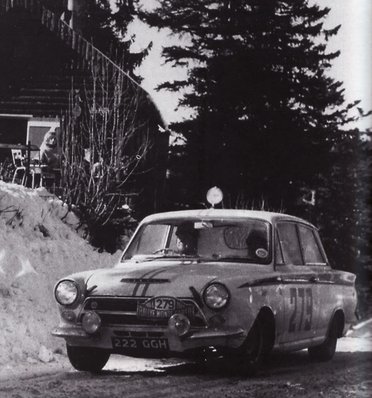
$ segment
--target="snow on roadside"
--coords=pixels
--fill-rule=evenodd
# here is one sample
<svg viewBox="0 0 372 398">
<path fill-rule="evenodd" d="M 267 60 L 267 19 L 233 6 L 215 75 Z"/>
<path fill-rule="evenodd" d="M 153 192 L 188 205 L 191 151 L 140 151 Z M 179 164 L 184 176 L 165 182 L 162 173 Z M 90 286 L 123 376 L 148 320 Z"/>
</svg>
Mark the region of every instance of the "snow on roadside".
<svg viewBox="0 0 372 398">
<path fill-rule="evenodd" d="M 25 361 L 31 362 L 37 360 L 48 361 L 53 359 L 53 352 L 62 352 L 63 340 L 52 337 L 49 331 L 58 324 L 57 308 L 53 296 L 53 287 L 59 278 L 73 272 L 95 268 L 112 266 L 118 259 L 119 253 L 112 255 L 95 251 L 75 230 L 79 222 L 74 213 L 68 212 L 62 202 L 42 188 L 32 190 L 21 186 L 0 181 L 0 323 L 1 327 L 0 340 L 0 366 L 10 363 Z"/>
</svg>

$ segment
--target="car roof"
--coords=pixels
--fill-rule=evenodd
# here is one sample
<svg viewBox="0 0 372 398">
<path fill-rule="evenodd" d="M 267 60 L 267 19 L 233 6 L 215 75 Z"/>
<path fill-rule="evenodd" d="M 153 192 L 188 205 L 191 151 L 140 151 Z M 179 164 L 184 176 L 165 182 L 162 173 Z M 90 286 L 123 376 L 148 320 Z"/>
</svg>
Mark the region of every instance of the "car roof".
<svg viewBox="0 0 372 398">
<path fill-rule="evenodd" d="M 232 209 L 217 209 L 211 208 L 209 209 L 187 210 L 183 210 L 170 212 L 156 213 L 146 217 L 142 222 L 146 223 L 164 220 L 170 220 L 181 219 L 185 220 L 190 219 L 195 219 L 212 220 L 218 218 L 227 218 L 234 219 L 251 218 L 266 221 L 270 223 L 277 221 L 290 221 L 301 222 L 315 228 L 312 224 L 307 221 L 297 217 L 282 213 L 263 211 L 250 210 Z"/>
</svg>

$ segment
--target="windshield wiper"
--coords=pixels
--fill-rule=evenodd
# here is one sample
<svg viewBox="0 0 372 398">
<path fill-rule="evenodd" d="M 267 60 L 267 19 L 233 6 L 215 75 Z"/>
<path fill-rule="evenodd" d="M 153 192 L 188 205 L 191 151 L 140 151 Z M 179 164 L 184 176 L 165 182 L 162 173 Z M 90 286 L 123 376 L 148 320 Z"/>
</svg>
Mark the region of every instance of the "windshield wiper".
<svg viewBox="0 0 372 398">
<path fill-rule="evenodd" d="M 171 249 L 165 248 L 162 249 L 156 250 L 156 251 L 150 254 L 145 254 L 133 255 L 132 259 L 137 262 L 146 262 L 159 260 L 164 259 L 178 258 L 182 258 L 186 256 Z"/>
<path fill-rule="evenodd" d="M 152 253 L 153 255 L 157 254 L 172 255 L 180 255 L 180 253 L 175 252 L 175 250 L 168 248 L 162 248 L 157 250 L 156 250 Z"/>
<path fill-rule="evenodd" d="M 169 251 L 166 249 L 163 254 L 159 255 L 160 251 L 160 250 L 155 254 L 150 255 L 141 261 L 154 261 L 164 259 L 178 259 L 185 260 L 185 259 L 189 260 L 193 259 L 198 260 L 200 259 L 199 255 L 195 254 L 188 254 L 178 253 L 172 250 Z"/>
</svg>

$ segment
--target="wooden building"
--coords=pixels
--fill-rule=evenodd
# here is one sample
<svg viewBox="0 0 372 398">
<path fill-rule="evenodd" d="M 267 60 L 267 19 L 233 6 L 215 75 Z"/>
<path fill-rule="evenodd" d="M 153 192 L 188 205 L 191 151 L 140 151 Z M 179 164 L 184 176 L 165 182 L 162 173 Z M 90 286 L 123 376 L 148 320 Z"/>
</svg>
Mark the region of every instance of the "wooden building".
<svg viewBox="0 0 372 398">
<path fill-rule="evenodd" d="M 37 135 L 42 136 L 49 127 L 58 123 L 67 131 L 79 118 L 92 116 L 92 104 L 87 103 L 95 83 L 93 73 L 99 73 L 119 79 L 125 90 L 126 96 L 136 97 L 136 116 L 132 121 L 135 125 L 135 136 L 126 150 L 136 151 L 136 147 L 147 140 L 149 149 L 140 161 L 141 176 L 134 179 L 131 188 L 134 192 L 142 192 L 137 201 L 143 209 L 143 214 L 161 209 L 164 189 L 169 138 L 168 133 L 164 131 L 165 124 L 156 106 L 146 91 L 114 61 L 100 51 L 90 42 L 81 36 L 79 26 L 81 15 L 80 10 L 84 0 L 0 0 L 0 143 L 23 144 Z M 113 95 L 117 84 L 112 82 L 107 85 L 107 90 L 111 90 Z M 81 145 L 80 152 L 86 150 L 83 138 L 76 145 Z M 6 149 L 0 149 L 0 161 L 7 155 Z M 69 24 L 64 19 L 65 13 L 69 13 Z M 99 97 L 102 109 L 105 102 Z M 123 152 L 122 156 L 132 155 Z M 62 147 L 67 143 L 61 142 Z"/>
</svg>

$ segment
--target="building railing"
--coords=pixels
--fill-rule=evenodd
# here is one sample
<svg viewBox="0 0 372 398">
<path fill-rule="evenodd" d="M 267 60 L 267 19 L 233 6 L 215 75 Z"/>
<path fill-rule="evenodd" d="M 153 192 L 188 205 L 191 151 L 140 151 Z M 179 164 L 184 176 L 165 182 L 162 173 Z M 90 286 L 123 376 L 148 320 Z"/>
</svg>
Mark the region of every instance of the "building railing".
<svg viewBox="0 0 372 398">
<path fill-rule="evenodd" d="M 118 72 L 122 73 L 132 83 L 139 88 L 143 89 L 136 80 L 135 80 L 116 63 L 98 49 L 91 43 L 74 30 L 56 14 L 45 7 L 40 0 L 0 0 L 0 15 L 3 15 L 12 9 L 21 8 L 28 10 L 33 16 L 40 20 L 41 24 L 45 26 L 49 30 L 54 33 L 70 48 L 77 52 L 85 63 L 92 63 L 96 66 L 102 65 L 103 68 L 111 67 Z"/>
</svg>

